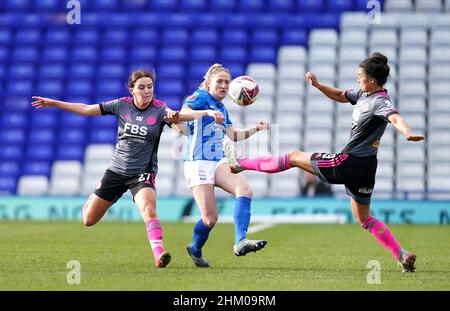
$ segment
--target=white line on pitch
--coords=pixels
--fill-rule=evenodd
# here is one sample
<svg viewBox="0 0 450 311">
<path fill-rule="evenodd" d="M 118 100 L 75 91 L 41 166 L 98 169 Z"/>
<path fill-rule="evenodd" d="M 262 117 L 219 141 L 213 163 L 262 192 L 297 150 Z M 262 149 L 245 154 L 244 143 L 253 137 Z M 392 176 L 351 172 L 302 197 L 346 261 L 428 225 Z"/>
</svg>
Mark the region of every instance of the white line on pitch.
<svg viewBox="0 0 450 311">
<path fill-rule="evenodd" d="M 259 223 L 261 224 L 257 224 L 250 226 L 248 230 L 247 231 L 248 234 L 250 234 L 262 231 L 270 228 L 275 226 L 277 224 L 273 223 Z"/>
</svg>

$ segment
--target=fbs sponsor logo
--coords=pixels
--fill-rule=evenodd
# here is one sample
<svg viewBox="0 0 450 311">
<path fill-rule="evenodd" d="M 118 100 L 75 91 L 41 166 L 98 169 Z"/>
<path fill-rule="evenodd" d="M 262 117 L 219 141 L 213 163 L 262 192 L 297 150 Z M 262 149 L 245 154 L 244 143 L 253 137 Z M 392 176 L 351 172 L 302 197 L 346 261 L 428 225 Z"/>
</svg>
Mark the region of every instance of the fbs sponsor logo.
<svg viewBox="0 0 450 311">
<path fill-rule="evenodd" d="M 358 192 L 364 194 L 371 194 L 373 192 L 373 188 L 365 187 L 361 187 Z"/>
</svg>

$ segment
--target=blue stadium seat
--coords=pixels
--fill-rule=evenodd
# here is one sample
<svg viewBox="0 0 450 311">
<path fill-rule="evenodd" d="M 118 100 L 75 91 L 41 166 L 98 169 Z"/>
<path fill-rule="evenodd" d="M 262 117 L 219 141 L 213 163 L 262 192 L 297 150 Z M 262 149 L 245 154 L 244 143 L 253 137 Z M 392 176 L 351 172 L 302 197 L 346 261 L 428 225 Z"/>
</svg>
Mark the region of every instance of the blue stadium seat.
<svg viewBox="0 0 450 311">
<path fill-rule="evenodd" d="M 9 177 L 5 176 L 5 177 L 0 176 L 0 193 L 5 194 L 15 194 L 17 189 L 17 178 L 13 177 Z"/>
<path fill-rule="evenodd" d="M 77 79 L 90 79 L 94 77 L 95 75 L 95 70 L 94 66 L 89 64 L 83 63 L 72 63 L 70 66 L 69 71 L 69 75 L 72 79 L 76 80 Z"/>
<path fill-rule="evenodd" d="M 219 35 L 218 30 L 214 29 L 215 28 L 209 29 L 197 29 L 193 31 L 191 40 L 195 45 L 193 46 L 200 44 L 206 44 L 214 46 L 214 45 L 218 44 L 219 40 Z"/>
<path fill-rule="evenodd" d="M 118 13 L 120 12 L 114 11 L 116 12 L 108 13 L 110 12 L 104 13 L 99 13 L 100 17 L 99 24 L 97 24 L 97 26 L 99 25 L 104 27 L 108 29 L 125 29 L 127 26 L 135 24 L 133 20 L 126 14 Z"/>
<path fill-rule="evenodd" d="M 51 162 L 49 161 L 40 161 L 32 160 L 26 162 L 24 168 L 23 174 L 26 175 L 43 175 L 50 176 L 51 170 Z"/>
<path fill-rule="evenodd" d="M 6 104 L 3 107 L 5 113 L 15 113 L 20 112 L 24 113 L 28 110 L 32 110 L 31 102 L 33 101 L 30 97 L 26 96 L 22 96 L 12 95 L 4 98 L 3 102 Z"/>
<path fill-rule="evenodd" d="M 7 63 L 9 60 L 9 55 L 8 48 L 4 46 L 0 46 L 0 62 L 3 63 Z"/>
<path fill-rule="evenodd" d="M 276 30 L 270 29 L 255 29 L 252 34 L 251 45 L 274 45 L 278 46 L 279 42 L 278 32 Z"/>
<path fill-rule="evenodd" d="M 168 79 L 176 78 L 177 79 L 183 79 L 186 73 L 186 71 L 184 67 L 184 63 L 169 63 L 171 64 L 162 63 L 162 64 L 158 66 L 156 73 L 157 77 L 157 84 L 161 81 Z"/>
<path fill-rule="evenodd" d="M 211 62 L 211 63 L 215 62 L 217 58 L 217 54 L 216 50 L 214 46 L 196 46 L 198 45 L 191 47 L 190 56 L 190 60 L 195 62 L 196 61 L 202 61 Z"/>
<path fill-rule="evenodd" d="M 65 101 L 73 103 L 78 103 L 91 104 L 93 103 L 91 99 L 91 93 L 84 95 L 74 93 L 76 94 L 71 95 L 70 93 L 69 95 L 65 97 Z"/>
<path fill-rule="evenodd" d="M 34 75 L 34 68 L 33 64 L 27 63 L 15 63 L 14 65 L 10 67 L 9 75 L 11 78 L 24 79 L 29 79 L 33 77 Z"/>
<path fill-rule="evenodd" d="M 102 78 L 116 78 L 121 79 L 125 81 L 127 77 L 127 72 L 126 74 L 125 69 L 122 64 L 118 63 L 103 63 L 100 67 L 98 73 L 101 79 Z"/>
<path fill-rule="evenodd" d="M 276 47 L 268 46 L 253 46 L 252 50 L 250 54 L 250 58 L 251 62 L 266 62 L 275 63 L 277 58 L 277 51 Z"/>
<path fill-rule="evenodd" d="M 29 1 L 27 0 L 6 0 L 6 3 L 5 8 L 8 10 L 12 10 L 27 11 L 29 8 Z"/>
<path fill-rule="evenodd" d="M 210 12 L 207 13 L 197 14 L 195 12 L 191 12 L 190 14 L 190 18 L 195 20 L 195 23 L 191 26 L 195 29 L 203 29 L 203 30 L 211 28 L 216 28 L 222 26 L 224 26 L 220 24 L 220 20 L 218 20 L 217 16 L 218 15 Z"/>
<path fill-rule="evenodd" d="M 161 48 L 160 50 L 160 54 L 159 56 L 161 61 L 166 61 L 170 62 L 175 61 L 184 61 L 187 59 L 187 55 L 186 50 L 183 46 L 178 46 L 178 47 L 170 45 L 171 46 L 166 46 Z"/>
<path fill-rule="evenodd" d="M 95 62 L 97 59 L 97 51 L 95 48 L 88 46 L 84 46 L 82 47 L 78 47 L 72 51 L 72 60 L 75 61 L 90 61 Z"/>
<path fill-rule="evenodd" d="M 224 46 L 229 45 L 227 44 L 240 45 L 246 45 L 250 42 L 248 42 L 249 38 L 246 30 L 245 29 L 237 28 L 227 28 L 229 29 L 224 29 L 222 36 L 222 38 Z"/>
<path fill-rule="evenodd" d="M 133 31 L 131 37 L 131 41 L 135 42 L 139 42 L 141 44 L 155 44 L 159 39 L 159 33 L 157 30 L 153 29 L 138 29 Z"/>
<path fill-rule="evenodd" d="M 323 11 L 326 9 L 326 5 L 325 0 L 297 0 L 298 2 L 298 9 L 301 13 L 314 11 L 319 12 Z"/>
<path fill-rule="evenodd" d="M 6 144 L 17 145 L 21 145 L 25 144 L 26 140 L 26 135 L 25 130 L 15 128 L 17 129 L 4 129 L 0 131 L 0 135 L 2 143 Z"/>
<path fill-rule="evenodd" d="M 74 114 L 69 112 L 62 112 L 62 114 L 60 118 L 60 124 L 64 126 L 65 128 L 72 127 L 78 127 L 82 128 L 86 126 L 87 124 L 87 117 L 79 115 Z"/>
<path fill-rule="evenodd" d="M 66 9 L 66 3 L 63 2 L 58 0 L 38 0 L 40 1 L 36 1 L 35 6 L 36 4 L 36 10 L 39 11 L 55 11 L 62 10 Z"/>
<path fill-rule="evenodd" d="M 53 46 L 46 46 L 43 50 L 42 54 L 41 61 L 48 62 L 62 62 L 66 61 L 67 55 L 67 51 L 66 47 L 60 46 L 55 46 L 57 45 Z"/>
<path fill-rule="evenodd" d="M 90 80 L 86 79 L 76 80 L 74 79 L 69 82 L 67 91 L 70 96 L 88 96 L 92 93 L 93 89 L 93 85 Z"/>
<path fill-rule="evenodd" d="M 222 17 L 223 18 L 222 23 L 228 28 L 240 28 L 244 29 L 250 25 L 251 23 L 249 19 L 249 16 L 243 14 L 239 14 L 229 13 L 231 14 L 227 14 Z"/>
<path fill-rule="evenodd" d="M 223 65 L 230 70 L 231 73 L 233 77 L 237 77 L 245 74 L 245 72 L 246 64 L 245 64 L 241 62 L 237 63 L 224 63 Z"/>
<path fill-rule="evenodd" d="M 333 28 L 337 30 L 339 29 L 340 23 L 340 14 L 338 13 L 312 13 L 314 14 L 310 14 L 306 17 L 307 25 L 308 30 L 309 29 L 326 28 Z"/>
<path fill-rule="evenodd" d="M 21 146 L 4 144 L 3 144 L 0 139 L 0 160 L 1 162 L 6 161 L 22 161 L 23 157 L 23 150 Z"/>
<path fill-rule="evenodd" d="M 26 152 L 26 157 L 28 161 L 52 161 L 54 158 L 54 149 L 52 145 L 48 144 L 44 145 L 32 144 L 28 146 Z"/>
<path fill-rule="evenodd" d="M 11 41 L 11 32 L 7 30 L 2 30 L 4 29 L 0 30 L 0 44 L 4 45 L 8 45 Z"/>
<path fill-rule="evenodd" d="M 158 81 L 160 82 L 156 84 L 156 90 L 155 94 L 158 96 L 170 95 L 172 96 L 177 95 L 181 96 L 185 93 L 185 89 L 184 84 L 182 79 L 179 80 L 165 81 Z"/>
<path fill-rule="evenodd" d="M 183 11 L 190 11 L 188 10 L 197 11 L 206 11 L 208 7 L 207 5 L 207 1 L 203 0 L 178 0 L 180 1 L 179 8 Z"/>
<path fill-rule="evenodd" d="M 103 33 L 103 44 L 106 46 L 116 46 L 114 45 L 120 46 L 124 46 L 126 45 L 128 40 L 129 40 L 128 33 L 126 30 L 109 30 Z"/>
<path fill-rule="evenodd" d="M 257 0 L 239 0 L 239 11 L 246 11 L 250 12 L 257 11 L 261 11 L 265 10 L 265 1 Z"/>
<path fill-rule="evenodd" d="M 17 128 L 26 128 L 28 125 L 28 120 L 26 114 L 22 112 L 9 112 L 11 113 L 6 113 L 2 114 L 2 116 L 0 120 L 0 128 L 6 128 L 10 129 Z"/>
<path fill-rule="evenodd" d="M 220 58 L 222 62 L 236 62 L 246 60 L 248 51 L 247 50 L 244 46 L 238 45 L 236 46 L 228 45 L 221 49 L 221 58 Z"/>
<path fill-rule="evenodd" d="M 192 19 L 192 16 L 183 12 L 184 13 L 159 14 L 161 19 L 160 21 L 163 26 L 168 27 L 190 28 L 194 23 L 195 25 L 195 19 Z"/>
<path fill-rule="evenodd" d="M 75 33 L 74 40 L 77 44 L 97 44 L 99 40 L 99 35 L 97 30 L 95 29 L 84 29 L 82 28 L 77 30 Z"/>
<path fill-rule="evenodd" d="M 16 47 L 13 51 L 13 61 L 16 62 L 34 62 L 38 61 L 38 51 L 37 47 L 33 46 L 29 46 L 25 47 Z"/>
<path fill-rule="evenodd" d="M 178 0 L 154 0 L 150 2 L 151 6 L 152 9 L 156 11 L 172 11 L 177 9 L 178 5 Z"/>
<path fill-rule="evenodd" d="M 38 144 L 51 144 L 55 141 L 56 135 L 56 131 L 52 129 L 35 127 L 29 133 L 29 138 L 28 136 L 29 141 Z"/>
<path fill-rule="evenodd" d="M 91 128 L 95 130 L 95 129 L 100 128 L 116 129 L 118 124 L 117 118 L 115 116 L 105 115 L 106 116 L 101 116 L 89 118 L 89 122 L 88 122 Z"/>
<path fill-rule="evenodd" d="M 89 144 L 115 144 L 117 139 L 117 132 L 114 130 L 107 128 L 109 129 L 98 129 L 89 132 L 89 136 L 88 141 Z"/>
<path fill-rule="evenodd" d="M 273 14 L 248 14 L 247 17 L 251 22 L 248 23 L 248 27 L 251 28 L 259 29 L 264 28 L 277 29 L 282 23 L 281 17 L 277 15 Z"/>
<path fill-rule="evenodd" d="M 64 87 L 62 81 L 60 81 L 52 79 L 53 80 L 40 80 L 37 87 L 37 93 L 44 97 L 55 98 L 60 98 L 62 95 L 64 91 Z"/>
<path fill-rule="evenodd" d="M 299 29 L 301 30 L 286 30 L 282 33 L 281 44 L 282 45 L 298 45 L 307 46 L 308 42 L 308 34 L 305 30 Z"/>
<path fill-rule="evenodd" d="M 328 0 L 327 3 L 327 10 L 330 12 L 338 12 L 351 11 L 355 9 L 354 2 L 353 0 Z"/>
<path fill-rule="evenodd" d="M 203 81 L 203 77 L 206 73 L 208 69 L 212 64 L 209 62 L 205 62 L 201 61 L 203 62 L 191 62 L 189 67 L 188 70 L 188 76 L 189 80 L 198 81 Z"/>
<path fill-rule="evenodd" d="M 0 176 L 5 177 L 12 177 L 16 178 L 20 175 L 22 171 L 22 167 L 20 162 L 18 161 L 1 161 L 0 164 Z"/>
<path fill-rule="evenodd" d="M 125 92 L 128 92 L 126 87 L 125 84 L 126 79 L 101 79 L 103 80 L 99 80 L 96 86 L 97 90 L 97 96 L 103 97 L 103 101 L 106 101 L 121 97 L 122 97 Z"/>
<path fill-rule="evenodd" d="M 119 1 L 117 0 L 97 0 L 93 2 L 93 9 L 100 10 L 110 10 L 115 11 L 119 9 Z"/>
<path fill-rule="evenodd" d="M 41 79 L 63 79 L 66 75 L 67 74 L 65 65 L 62 63 L 45 63 L 41 65 L 39 77 Z"/>
<path fill-rule="evenodd" d="M 41 39 L 40 35 L 40 31 L 36 29 L 20 29 L 16 32 L 15 37 L 15 41 L 16 45 L 30 45 L 39 44 Z"/>
<path fill-rule="evenodd" d="M 50 44 L 61 45 L 65 45 L 69 43 L 70 43 L 70 32 L 66 29 L 49 29 L 45 35 L 44 41 L 46 45 Z"/>
<path fill-rule="evenodd" d="M 57 127 L 58 123 L 58 113 L 55 109 L 53 111 L 47 108 L 44 110 L 36 110 L 32 111 L 31 116 L 31 124 L 30 124 L 33 129 L 52 128 L 53 128 Z"/>
<path fill-rule="evenodd" d="M 284 11 L 292 12 L 296 10 L 297 9 L 295 5 L 294 4 L 293 0 L 270 0 L 269 5 L 269 9 L 271 12 Z"/>
<path fill-rule="evenodd" d="M 237 11 L 238 9 L 238 7 L 237 2 L 240 0 L 216 0 L 214 1 L 210 1 L 211 8 L 210 8 L 212 12 L 233 11 Z"/>
<path fill-rule="evenodd" d="M 57 148 L 56 159 L 59 160 L 76 160 L 83 161 L 84 157 L 84 146 L 82 145 L 73 145 L 65 144 L 63 145 L 59 145 Z"/>
<path fill-rule="evenodd" d="M 69 128 L 65 127 L 60 130 L 58 139 L 58 143 L 61 144 L 75 144 L 80 145 L 85 144 L 85 133 L 84 129 L 78 128 Z"/>
<path fill-rule="evenodd" d="M 145 46 L 147 47 L 135 47 L 132 49 L 130 58 L 135 62 L 139 63 L 142 62 L 148 62 L 152 63 L 156 60 L 157 50 L 155 47 L 149 46 Z"/>
<path fill-rule="evenodd" d="M 136 0 L 128 0 L 126 1 L 122 1 L 123 7 L 125 11 L 136 10 L 143 10 L 147 9 L 148 1 Z"/>
<path fill-rule="evenodd" d="M 189 35 L 187 30 L 186 29 L 178 28 L 168 28 L 163 31 L 162 36 L 162 40 L 163 44 L 169 45 L 173 44 L 182 45 L 187 44 L 189 41 Z"/>
<path fill-rule="evenodd" d="M 198 80 L 198 76 L 197 79 L 190 79 L 188 83 L 186 94 L 184 94 L 183 99 L 187 96 L 191 94 L 198 89 L 203 80 L 199 79 Z"/>
<path fill-rule="evenodd" d="M 30 80 L 18 80 L 20 81 L 9 80 L 8 82 L 7 91 L 9 95 L 22 96 L 32 96 L 33 84 Z"/>
</svg>

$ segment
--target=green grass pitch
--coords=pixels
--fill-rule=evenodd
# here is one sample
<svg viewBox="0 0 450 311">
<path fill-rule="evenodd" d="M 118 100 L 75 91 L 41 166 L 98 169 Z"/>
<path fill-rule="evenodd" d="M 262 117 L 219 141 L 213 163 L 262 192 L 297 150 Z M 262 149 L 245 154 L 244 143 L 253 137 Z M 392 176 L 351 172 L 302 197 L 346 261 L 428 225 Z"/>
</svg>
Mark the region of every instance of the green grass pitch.
<svg viewBox="0 0 450 311">
<path fill-rule="evenodd" d="M 149 244 L 146 237 L 145 226 L 141 223 L 123 223 L 103 222 L 88 228 L 79 223 L 69 222 L 0 222 L 0 290 L 175 290 L 393 290 L 450 290 L 450 226 L 391 226 L 392 230 L 402 245 L 417 254 L 417 271 L 413 273 L 402 273 L 389 253 L 377 243 L 373 237 L 356 225 L 279 225 L 248 236 L 256 239 L 263 238 L 268 240 L 268 247 L 257 253 L 251 253 L 244 257 L 236 257 L 232 251 L 234 231 L 231 224 L 218 224 L 212 232 L 203 253 L 213 267 L 208 269 L 195 268 L 184 248 L 191 239 L 193 224 L 169 223 L 163 224 L 165 247 L 172 253 L 172 263 L 165 269 L 154 268 Z M 69 260 L 78 260 L 81 265 L 81 284 L 69 285 L 66 281 Z M 367 284 L 367 274 L 372 270 L 366 267 L 369 260 L 379 260 L 381 269 L 380 284 Z"/>
</svg>

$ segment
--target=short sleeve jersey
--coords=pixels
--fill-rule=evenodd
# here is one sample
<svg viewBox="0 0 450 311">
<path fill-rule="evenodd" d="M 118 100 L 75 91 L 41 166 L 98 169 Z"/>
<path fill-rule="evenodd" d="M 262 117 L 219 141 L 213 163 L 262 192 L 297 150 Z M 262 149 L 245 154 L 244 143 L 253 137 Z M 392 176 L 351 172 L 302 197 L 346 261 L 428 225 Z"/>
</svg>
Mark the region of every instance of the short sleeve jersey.
<svg viewBox="0 0 450 311">
<path fill-rule="evenodd" d="M 358 90 L 351 89 L 346 91 L 345 95 L 349 101 L 354 106 L 352 118 L 352 127 L 349 141 L 342 153 L 349 153 L 355 156 L 362 157 L 376 155 L 383 134 L 389 121 L 388 119 L 390 115 L 399 113 L 397 109 L 392 104 L 386 90 L 376 92 L 372 94 Z"/>
<path fill-rule="evenodd" d="M 134 105 L 133 99 L 125 97 L 115 100 L 99 103 L 102 115 L 115 115 L 118 119 L 118 130 L 116 147 L 109 166 L 109 169 L 117 173 L 129 176 L 134 176 L 143 173 L 152 173 L 156 174 L 158 169 L 157 164 L 157 155 L 160 138 L 164 125 L 172 125 L 164 121 L 167 104 L 154 98 L 150 106 L 144 109 L 140 109 Z"/>
<path fill-rule="evenodd" d="M 199 89 L 186 99 L 183 106 L 188 106 L 195 110 L 214 110 L 222 112 L 225 118 L 223 124 L 218 124 L 215 122 L 213 117 L 207 116 L 201 117 L 203 118 L 187 122 L 190 132 L 187 149 L 184 160 L 189 161 L 201 160 L 218 161 L 224 157 L 223 142 L 226 127 L 231 126 L 232 124 L 225 106 L 207 91 Z"/>
</svg>

